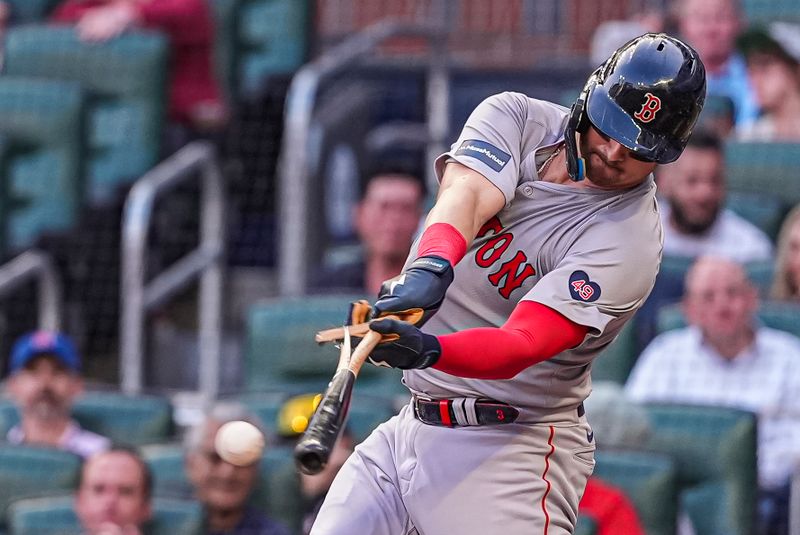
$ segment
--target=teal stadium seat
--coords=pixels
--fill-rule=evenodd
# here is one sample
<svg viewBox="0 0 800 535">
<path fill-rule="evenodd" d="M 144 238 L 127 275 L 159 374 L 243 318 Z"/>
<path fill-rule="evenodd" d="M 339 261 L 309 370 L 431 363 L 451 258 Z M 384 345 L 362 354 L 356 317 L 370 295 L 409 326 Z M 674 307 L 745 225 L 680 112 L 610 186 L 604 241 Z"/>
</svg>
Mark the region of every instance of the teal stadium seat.
<svg viewBox="0 0 800 535">
<path fill-rule="evenodd" d="M 168 47 L 165 37 L 155 32 L 129 32 L 104 44 L 87 44 L 80 41 L 71 27 L 37 26 L 10 28 L 5 39 L 4 72 L 8 75 L 39 77 L 79 82 L 89 95 L 87 134 L 88 142 L 87 174 L 88 199 L 94 203 L 108 202 L 120 185 L 129 184 L 158 162 L 165 108 Z"/>
<path fill-rule="evenodd" d="M 765 233 L 775 243 L 782 221 L 786 214 L 786 207 L 779 194 L 746 192 L 742 191 L 733 191 L 727 194 L 726 207 L 754 225 Z"/>
<path fill-rule="evenodd" d="M 595 455 L 596 463 L 594 475 L 604 481 L 619 488 L 631 500 L 648 535 L 675 535 L 678 500 L 677 471 L 674 461 L 666 455 L 640 451 L 598 450 Z"/>
<path fill-rule="evenodd" d="M 77 400 L 73 406 L 73 416 L 84 428 L 108 437 L 115 442 L 134 446 L 139 445 L 166 442 L 173 436 L 172 405 L 167 398 L 156 396 L 129 396 L 114 392 L 88 392 Z M 5 399 L 0 402 L 0 436 L 4 436 L 8 429 L 20 420 L 16 409 L 10 400 Z"/>
<path fill-rule="evenodd" d="M 83 533 L 74 511 L 74 499 L 71 495 L 58 497 L 27 499 L 14 503 L 9 510 L 11 533 L 15 535 L 79 535 Z M 145 533 L 152 535 L 201 535 L 203 531 L 203 507 L 195 501 L 156 497 L 153 501 L 153 517 L 146 527 Z"/>
<path fill-rule="evenodd" d="M 770 301 L 762 301 L 756 314 L 757 318 L 768 327 L 788 332 L 800 338 L 800 304 L 792 302 Z M 686 327 L 686 320 L 679 304 L 664 306 L 658 313 L 657 324 L 659 333 L 678 328 Z"/>
<path fill-rule="evenodd" d="M 215 48 L 214 52 L 217 77 L 221 82 L 229 102 L 234 102 L 237 94 L 238 85 L 237 81 L 239 48 L 237 38 L 239 30 L 239 22 L 238 15 L 242 0 L 211 0 L 211 6 L 215 24 Z"/>
<path fill-rule="evenodd" d="M 787 21 L 800 22 L 800 4 L 795 0 L 743 0 L 742 5 L 748 21 L 754 23 L 762 23 L 776 20 Z"/>
<path fill-rule="evenodd" d="M 74 82 L 38 79 L 28 77 L 0 76 L 0 131 L 7 144 L 4 148 L 2 172 L 3 213 L 1 222 L 8 250 L 20 250 L 31 246 L 39 234 L 45 231 L 64 231 L 76 223 L 83 198 L 83 173 L 82 160 L 84 151 L 83 136 L 85 101 L 80 85 Z"/>
<path fill-rule="evenodd" d="M 308 0 L 242 0 L 239 12 L 238 60 L 239 71 L 238 82 L 241 94 L 249 93 L 259 89 L 268 75 L 290 73 L 301 66 L 307 55 L 308 27 L 310 16 L 310 8 Z"/>
<path fill-rule="evenodd" d="M 179 443 L 166 443 L 164 444 L 153 444 L 143 446 L 140 451 L 151 471 L 153 476 L 153 492 L 155 496 L 172 497 L 183 497 L 192 495 L 192 488 L 186 476 L 183 446 Z"/>
<path fill-rule="evenodd" d="M 647 404 L 646 408 L 651 421 L 652 433 L 648 449 L 671 457 L 675 462 L 680 501 L 699 533 L 706 535 L 750 535 L 754 526 L 758 489 L 756 454 L 757 446 L 757 418 L 753 413 L 731 408 L 666 404 Z"/>
<path fill-rule="evenodd" d="M 728 191 L 733 192 L 747 192 L 759 194 L 774 193 L 784 202 L 787 209 L 800 202 L 800 183 L 796 176 L 796 163 L 800 158 L 800 143 L 756 143 L 731 141 L 726 144 L 725 151 Z"/>
<path fill-rule="evenodd" d="M 64 492 L 74 489 L 77 484 L 81 462 L 77 455 L 56 449 L 0 444 L 0 516 L 0 530 L 7 523 L 6 509 L 12 501 L 23 498 Z"/>
<path fill-rule="evenodd" d="M 623 328 L 615 340 L 605 348 L 599 356 L 592 363 L 591 377 L 593 381 L 612 381 L 619 384 L 624 384 L 635 362 L 638 355 L 634 325 L 636 320 L 634 316 Z"/>
<path fill-rule="evenodd" d="M 35 23 L 43 21 L 52 9 L 58 2 L 58 0 L 6 0 L 11 10 L 11 22 L 16 25 L 21 24 Z"/>
<path fill-rule="evenodd" d="M 248 314 L 244 368 L 244 385 L 247 392 L 275 391 L 298 394 L 324 391 L 334 372 L 338 358 L 338 350 L 331 344 L 320 346 L 314 342 L 314 334 L 320 330 L 341 326 L 344 322 L 349 302 L 363 297 L 354 295 L 327 295 L 296 298 L 280 298 L 263 301 L 253 306 Z M 387 396 L 408 394 L 401 384 L 399 371 L 377 367 L 367 364 L 362 369 L 355 387 L 355 392 Z"/>
<path fill-rule="evenodd" d="M 164 442 L 173 437 L 172 405 L 166 397 L 141 395 L 130 396 L 115 392 L 88 392 L 77 400 L 73 407 L 73 416 L 84 427 L 108 437 L 117 442 L 132 445 L 137 445 Z"/>
</svg>

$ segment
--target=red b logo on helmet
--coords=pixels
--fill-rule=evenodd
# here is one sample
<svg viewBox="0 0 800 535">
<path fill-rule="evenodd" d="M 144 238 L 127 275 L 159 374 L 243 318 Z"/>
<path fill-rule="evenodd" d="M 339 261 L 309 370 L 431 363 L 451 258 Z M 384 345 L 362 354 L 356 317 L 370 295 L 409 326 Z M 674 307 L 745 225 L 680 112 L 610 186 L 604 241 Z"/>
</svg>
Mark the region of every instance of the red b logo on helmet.
<svg viewBox="0 0 800 535">
<path fill-rule="evenodd" d="M 655 119 L 657 113 L 661 108 L 661 99 L 649 92 L 645 94 L 646 101 L 642 105 L 642 109 L 633 115 L 643 123 L 648 123 Z"/>
</svg>

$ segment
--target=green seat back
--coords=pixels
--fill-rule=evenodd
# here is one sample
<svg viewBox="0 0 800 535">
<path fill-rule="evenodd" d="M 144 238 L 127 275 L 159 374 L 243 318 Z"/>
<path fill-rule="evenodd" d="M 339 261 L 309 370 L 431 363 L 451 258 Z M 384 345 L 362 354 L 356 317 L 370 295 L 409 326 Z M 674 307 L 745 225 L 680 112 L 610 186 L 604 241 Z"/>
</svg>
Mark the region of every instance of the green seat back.
<svg viewBox="0 0 800 535">
<path fill-rule="evenodd" d="M 0 444 L 0 516 L 0 527 L 7 521 L 6 509 L 12 501 L 27 497 L 37 496 L 74 489 L 77 483 L 81 464 L 81 460 L 77 455 L 56 449 Z"/>
<path fill-rule="evenodd" d="M 77 517 L 74 512 L 74 498 L 69 495 L 56 497 L 29 499 L 16 502 L 9 511 L 11 529 L 14 535 L 80 535 L 82 531 Z M 153 517 L 146 532 L 151 535 L 200 535 L 203 531 L 203 511 L 201 505 L 194 501 L 162 498 L 153 498 Z"/>
<path fill-rule="evenodd" d="M 757 318 L 765 325 L 771 328 L 785 331 L 800 337 L 800 304 L 791 302 L 769 301 L 762 301 L 756 314 Z M 686 327 L 686 319 L 679 304 L 665 306 L 659 310 L 657 322 L 659 333 L 678 328 Z"/>
<path fill-rule="evenodd" d="M 800 22 L 800 4 L 795 0 L 743 0 L 742 5 L 748 21 L 751 22 L 766 22 L 776 20 Z"/>
<path fill-rule="evenodd" d="M 750 534 L 754 524 L 758 485 L 756 460 L 757 442 L 757 419 L 753 413 L 731 408 L 669 404 L 648 404 L 646 408 L 651 419 L 652 433 L 649 449 L 673 457 L 677 471 L 677 477 L 682 502 L 692 503 L 699 496 L 706 496 L 704 489 L 708 485 L 716 485 L 721 491 L 713 502 L 706 503 L 706 518 L 692 517 L 693 523 L 707 525 L 709 529 L 700 531 L 706 535 Z M 716 520 L 711 524 L 712 517 Z"/>
<path fill-rule="evenodd" d="M 129 396 L 114 392 L 89 392 L 79 398 L 73 406 L 73 416 L 83 427 L 108 437 L 117 442 L 134 445 L 163 442 L 170 439 L 173 432 L 171 403 L 167 398 L 158 396 Z"/>
<path fill-rule="evenodd" d="M 648 452 L 632 451 L 598 450 L 595 455 L 596 463 L 594 475 L 622 490 L 634 505 L 645 530 L 650 535 L 674 535 L 678 501 L 677 472 L 675 463 L 669 456 Z"/>
<path fill-rule="evenodd" d="M 313 338 L 317 331 L 343 325 L 350 302 L 363 297 L 352 295 L 327 295 L 296 298 L 282 298 L 263 301 L 253 306 L 248 313 L 244 369 L 245 373 L 245 389 L 252 392 L 275 390 L 292 393 L 323 392 L 335 371 L 339 352 L 332 344 L 318 345 Z M 400 393 L 399 372 L 366 364 L 362 369 L 355 387 L 357 392 Z"/>
<path fill-rule="evenodd" d="M 211 0 L 211 6 L 215 24 L 215 48 L 214 52 L 217 77 L 221 82 L 229 101 L 233 102 L 238 92 L 238 86 L 236 76 L 238 69 L 238 55 L 239 51 L 237 39 L 239 24 L 238 15 L 242 0 Z"/>
<path fill-rule="evenodd" d="M 38 79 L 14 76 L 0 76 L 0 132 L 12 145 L 5 155 L 3 186 L 4 205 L 8 208 L 2 222 L 10 247 L 17 250 L 30 247 L 42 231 L 67 229 L 77 221 L 83 197 L 82 162 L 84 149 L 83 134 L 85 97 L 79 84 L 73 82 Z"/>
<path fill-rule="evenodd" d="M 58 2 L 58 0 L 6 0 L 11 9 L 11 21 L 15 24 L 22 24 L 40 22 L 45 19 L 49 12 Z"/>
<path fill-rule="evenodd" d="M 727 196 L 726 207 L 754 225 L 765 233 L 775 243 L 783 218 L 786 213 L 786 207 L 783 201 L 779 196 L 766 193 L 757 193 L 741 191 L 732 191 Z"/>
<path fill-rule="evenodd" d="M 624 384 L 638 356 L 634 326 L 635 317 L 625 325 L 615 340 L 604 349 L 597 359 L 592 362 L 592 381 L 612 381 L 619 384 Z"/>
<path fill-rule="evenodd" d="M 579 515 L 578 517 L 576 526 L 573 535 L 596 535 L 598 531 L 596 523 L 593 519 L 583 516 Z"/>
<path fill-rule="evenodd" d="M 305 61 L 308 37 L 307 32 L 310 8 L 308 0 L 243 0 L 239 10 L 238 45 L 240 51 L 239 64 L 240 72 L 238 84 L 243 92 L 250 92 L 259 88 L 267 75 L 293 72 Z"/>
<path fill-rule="evenodd" d="M 800 182 L 796 177 L 796 163 L 800 157 L 800 144 L 792 143 L 773 143 L 727 142 L 725 150 L 728 190 L 732 192 L 740 191 L 761 194 L 768 192 L 776 192 L 787 207 L 797 204 L 800 200 Z"/>
<path fill-rule="evenodd" d="M 141 452 L 153 475 L 153 491 L 156 496 L 177 497 L 188 496 L 192 494 L 192 487 L 186 475 L 183 446 L 179 443 L 169 443 L 165 444 L 154 444 L 143 446 Z"/>
<path fill-rule="evenodd" d="M 4 439 L 8 431 L 12 426 L 17 424 L 19 420 L 17 409 L 11 400 L 7 398 L 0 398 L 0 442 Z"/>
<path fill-rule="evenodd" d="M 4 72 L 11 75 L 44 77 L 80 82 L 89 95 L 88 140 L 88 193 L 90 201 L 101 202 L 109 199 L 120 184 L 131 183 L 158 162 L 165 105 L 168 47 L 166 39 L 160 34 L 152 32 L 130 32 L 103 44 L 87 44 L 80 41 L 71 27 L 29 26 L 9 29 L 6 39 Z"/>
</svg>

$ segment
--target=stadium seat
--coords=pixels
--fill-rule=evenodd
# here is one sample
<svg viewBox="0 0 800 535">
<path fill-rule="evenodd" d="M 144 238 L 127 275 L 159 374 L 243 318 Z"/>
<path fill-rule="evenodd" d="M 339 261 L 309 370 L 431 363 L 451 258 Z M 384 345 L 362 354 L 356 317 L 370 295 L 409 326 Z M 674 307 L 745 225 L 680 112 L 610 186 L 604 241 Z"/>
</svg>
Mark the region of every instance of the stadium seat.
<svg viewBox="0 0 800 535">
<path fill-rule="evenodd" d="M 36 26 L 11 27 L 6 35 L 3 72 L 8 75 L 50 78 L 79 82 L 88 93 L 90 100 L 87 130 L 88 143 L 87 182 L 89 200 L 95 204 L 110 200 L 119 185 L 128 184 L 148 170 L 158 161 L 165 104 L 168 49 L 167 41 L 161 34 L 150 32 L 130 32 L 103 44 L 87 44 L 80 41 L 71 27 Z"/>
<path fill-rule="evenodd" d="M 77 484 L 81 461 L 77 455 L 56 449 L 0 444 L 0 516 L 0 530 L 5 525 L 7 518 L 5 514 L 7 507 L 12 501 L 23 498 L 45 495 L 72 490 Z"/>
<path fill-rule="evenodd" d="M 649 452 L 608 450 L 598 450 L 595 455 L 596 463 L 594 475 L 602 480 L 619 488 L 628 496 L 634 505 L 645 530 L 650 535 L 674 535 L 676 526 L 676 516 L 678 500 L 677 473 L 674 461 L 668 456 Z"/>
<path fill-rule="evenodd" d="M 306 58 L 308 43 L 307 30 L 310 17 L 310 3 L 306 0 L 243 0 L 239 9 L 238 28 L 239 34 L 237 47 L 240 51 L 238 83 L 241 95 L 254 92 L 261 86 L 267 76 L 274 74 L 291 73 L 301 66 Z"/>
<path fill-rule="evenodd" d="M 47 16 L 50 11 L 58 2 L 58 0 L 6 0 L 10 7 L 11 11 L 11 22 L 16 25 L 40 22 Z"/>
<path fill-rule="evenodd" d="M 114 392 L 87 392 L 77 400 L 73 406 L 73 416 L 82 427 L 108 437 L 116 442 L 129 445 L 140 445 L 165 442 L 171 438 L 173 433 L 172 408 L 168 399 L 156 396 L 128 396 Z M 10 427 L 18 423 L 19 417 L 16 409 L 10 400 L 1 400 L 0 405 L 0 433 L 5 434 Z"/>
<path fill-rule="evenodd" d="M 141 448 L 141 454 L 149 467 L 153 476 L 153 492 L 155 496 L 170 497 L 183 497 L 192 495 L 192 488 L 186 476 L 183 446 L 179 443 L 167 443 L 146 445 Z"/>
<path fill-rule="evenodd" d="M 748 21 L 754 23 L 762 23 L 776 20 L 787 21 L 800 22 L 800 4 L 795 0 L 743 0 L 742 5 Z"/>
<path fill-rule="evenodd" d="M 590 518 L 579 515 L 576 527 L 573 535 L 595 535 L 598 533 L 597 526 L 594 520 Z"/>
<path fill-rule="evenodd" d="M 754 225 L 765 233 L 775 243 L 783 218 L 786 214 L 786 208 L 779 194 L 758 193 L 739 191 L 732 191 L 727 194 L 726 207 Z"/>
<path fill-rule="evenodd" d="M 344 322 L 349 302 L 364 297 L 359 295 L 327 295 L 296 298 L 279 298 L 263 301 L 253 306 L 248 314 L 247 323 L 246 346 L 244 352 L 244 387 L 247 392 L 274 391 L 297 394 L 323 391 L 332 377 L 338 358 L 338 350 L 330 344 L 319 346 L 314 341 L 314 334 L 319 330 L 341 326 Z M 367 364 L 362 369 L 355 387 L 356 392 L 372 393 L 389 396 L 406 392 L 400 383 L 400 374 L 398 370 L 381 369 Z"/>
<path fill-rule="evenodd" d="M 651 419 L 652 431 L 649 449 L 670 456 L 675 462 L 680 499 L 695 526 L 703 526 L 698 532 L 707 535 L 744 535 L 752 533 L 755 517 L 758 485 L 756 456 L 757 442 L 756 436 L 757 420 L 753 413 L 732 408 L 663 404 L 647 404 L 646 408 Z M 708 493 L 709 486 L 715 486 L 718 492 Z"/>
<path fill-rule="evenodd" d="M 787 208 L 800 202 L 800 182 L 796 178 L 796 163 L 800 157 L 800 144 L 792 143 L 756 143 L 731 141 L 726 144 L 725 152 L 728 188 L 729 192 L 749 192 L 759 194 L 766 192 L 776 192 Z"/>
<path fill-rule="evenodd" d="M 800 304 L 792 302 L 768 301 L 761 301 L 756 317 L 768 327 L 785 331 L 800 337 Z M 658 333 L 678 328 L 686 327 L 686 320 L 679 304 L 664 306 L 658 313 Z"/>
<path fill-rule="evenodd" d="M 9 250 L 21 250 L 30 246 L 42 231 L 66 230 L 76 223 L 83 198 L 82 163 L 84 148 L 82 135 L 84 121 L 85 99 L 79 83 L 38 79 L 28 77 L 0 76 L 0 131 L 7 143 L 3 150 L 2 181 L 2 225 Z"/>
<path fill-rule="evenodd" d="M 77 517 L 74 512 L 74 499 L 71 495 L 58 497 L 40 498 L 21 500 L 11 505 L 9 512 L 11 531 L 14 535 L 80 535 L 82 531 Z M 153 501 L 153 518 L 148 524 L 145 532 L 151 535 L 201 535 L 203 531 L 203 515 L 202 506 L 195 501 L 156 497 Z"/>
<path fill-rule="evenodd" d="M 108 437 L 117 442 L 133 445 L 164 442 L 170 439 L 173 433 L 172 408 L 170 401 L 166 397 L 141 395 L 130 396 L 114 392 L 88 392 L 79 398 L 73 406 L 73 416 L 83 427 Z"/>
<path fill-rule="evenodd" d="M 597 359 L 593 360 L 591 375 L 593 381 L 612 381 L 619 384 L 624 384 L 638 356 L 634 318 L 625 325 L 615 340 L 604 349 Z"/>
<path fill-rule="evenodd" d="M 210 4 L 215 23 L 215 63 L 217 76 L 223 87 L 229 102 L 234 102 L 238 93 L 238 86 L 236 78 L 238 67 L 239 49 L 237 40 L 239 25 L 238 15 L 242 0 L 212 0 Z"/>
</svg>

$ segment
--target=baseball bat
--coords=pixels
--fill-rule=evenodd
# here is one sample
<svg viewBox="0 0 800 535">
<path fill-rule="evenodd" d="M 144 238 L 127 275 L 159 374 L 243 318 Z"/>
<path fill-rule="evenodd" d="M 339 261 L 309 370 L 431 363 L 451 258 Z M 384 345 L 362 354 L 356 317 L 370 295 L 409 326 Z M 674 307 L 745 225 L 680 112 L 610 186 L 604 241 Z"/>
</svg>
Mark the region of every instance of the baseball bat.
<svg viewBox="0 0 800 535">
<path fill-rule="evenodd" d="M 370 330 L 356 347 L 355 351 L 350 355 L 349 329 L 345 329 L 343 342 L 337 369 L 322 398 L 303 436 L 294 449 L 294 459 L 301 472 L 312 475 L 320 472 L 327 463 L 334 445 L 342 430 L 348 414 L 353 387 L 359 371 L 371 352 L 381 339 L 381 334 Z"/>
</svg>

